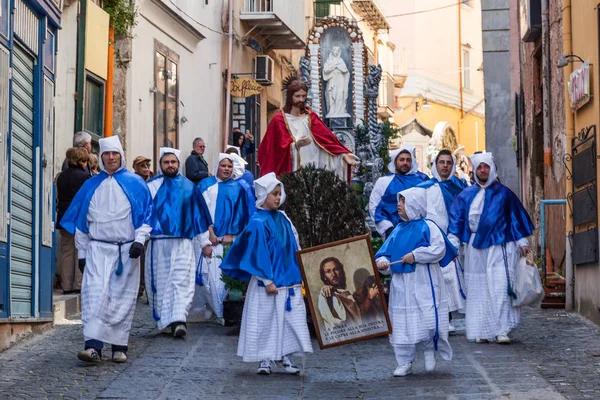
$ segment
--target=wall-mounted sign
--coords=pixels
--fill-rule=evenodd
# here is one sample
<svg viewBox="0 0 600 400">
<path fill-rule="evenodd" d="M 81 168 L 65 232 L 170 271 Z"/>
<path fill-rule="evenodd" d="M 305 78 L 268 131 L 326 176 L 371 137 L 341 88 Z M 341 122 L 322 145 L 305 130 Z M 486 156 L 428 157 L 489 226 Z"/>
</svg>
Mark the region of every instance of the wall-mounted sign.
<svg viewBox="0 0 600 400">
<path fill-rule="evenodd" d="M 262 86 L 257 82 L 253 79 L 249 78 L 232 78 L 231 83 L 231 89 L 230 93 L 233 97 L 237 97 L 244 98 L 254 95 L 260 94 L 262 90 Z"/>
<path fill-rule="evenodd" d="M 581 66 L 571 73 L 568 85 L 569 96 L 571 104 L 571 109 L 574 111 L 580 108 L 590 101 L 590 84 L 589 61 L 585 61 Z"/>
</svg>

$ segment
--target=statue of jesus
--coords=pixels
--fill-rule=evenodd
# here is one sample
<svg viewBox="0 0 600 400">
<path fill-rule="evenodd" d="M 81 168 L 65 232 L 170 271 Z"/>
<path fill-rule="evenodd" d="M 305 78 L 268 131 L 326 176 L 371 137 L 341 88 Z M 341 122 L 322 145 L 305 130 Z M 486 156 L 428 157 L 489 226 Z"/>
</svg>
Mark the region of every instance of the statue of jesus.
<svg viewBox="0 0 600 400">
<path fill-rule="evenodd" d="M 312 164 L 319 168 L 325 169 L 335 172 L 340 178 L 349 182 L 351 175 L 351 167 L 360 163 L 358 158 L 350 150 L 346 148 L 315 113 L 306 108 L 305 103 L 308 90 L 306 83 L 298 77 L 289 77 L 284 84 L 286 91 L 286 102 L 284 108 L 273 117 L 262 140 L 258 149 L 258 160 L 262 176 L 273 171 L 278 177 L 293 172 L 304 166 Z"/>
</svg>

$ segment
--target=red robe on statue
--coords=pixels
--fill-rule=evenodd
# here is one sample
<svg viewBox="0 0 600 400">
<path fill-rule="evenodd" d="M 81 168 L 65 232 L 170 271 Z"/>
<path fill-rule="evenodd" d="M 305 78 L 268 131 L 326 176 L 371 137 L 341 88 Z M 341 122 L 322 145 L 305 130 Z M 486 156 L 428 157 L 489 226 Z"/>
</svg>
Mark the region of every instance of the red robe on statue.
<svg viewBox="0 0 600 400">
<path fill-rule="evenodd" d="M 258 151 L 258 161 L 262 176 L 273 171 L 278 176 L 287 175 L 298 168 L 293 168 L 292 161 L 292 150 L 291 146 L 295 145 L 295 139 L 289 128 L 282 110 L 273 117 L 268 126 L 265 135 L 261 141 Z M 322 121 L 317 114 L 307 109 L 310 120 L 309 125 L 312 138 L 321 150 L 325 151 L 331 155 L 340 155 L 352 152 L 344 146 L 328 127 Z M 350 173 L 348 173 L 348 181 L 350 178 Z"/>
</svg>

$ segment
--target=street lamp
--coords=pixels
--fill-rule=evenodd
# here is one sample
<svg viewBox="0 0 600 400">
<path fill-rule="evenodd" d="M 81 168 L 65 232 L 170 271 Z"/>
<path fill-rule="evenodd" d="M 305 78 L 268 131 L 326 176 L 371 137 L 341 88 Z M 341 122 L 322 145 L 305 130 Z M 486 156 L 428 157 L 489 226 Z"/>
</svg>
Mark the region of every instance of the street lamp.
<svg viewBox="0 0 600 400">
<path fill-rule="evenodd" d="M 564 54 L 559 57 L 557 64 L 558 69 L 559 68 L 563 68 L 572 62 L 577 61 L 584 63 L 584 60 L 580 57 L 574 54 Z"/>
<path fill-rule="evenodd" d="M 427 110 L 432 106 L 429 104 L 427 99 L 423 99 L 421 102 L 417 101 L 415 103 L 415 111 L 418 112 L 420 108 Z"/>
</svg>

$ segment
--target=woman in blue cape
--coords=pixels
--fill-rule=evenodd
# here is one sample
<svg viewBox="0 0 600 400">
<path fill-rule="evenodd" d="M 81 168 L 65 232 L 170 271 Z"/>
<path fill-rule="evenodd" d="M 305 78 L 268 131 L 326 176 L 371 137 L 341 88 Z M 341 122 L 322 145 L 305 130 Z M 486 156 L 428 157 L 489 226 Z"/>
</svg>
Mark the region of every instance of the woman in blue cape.
<svg viewBox="0 0 600 400">
<path fill-rule="evenodd" d="M 446 266 L 457 254 L 455 249 L 434 222 L 424 219 L 426 212 L 426 194 L 423 188 L 411 188 L 398 193 L 398 210 L 401 220 L 376 255 L 377 266 L 382 274 L 393 274 L 390 289 L 389 312 L 392 325 L 391 341 L 398 365 L 393 376 L 404 376 L 412 373 L 412 363 L 415 359 L 417 350 L 424 352 L 426 371 L 432 371 L 435 367 L 435 350 L 439 351 L 442 358 L 449 361 L 452 357 L 452 350 L 448 341 L 448 310 L 443 288 L 444 284 L 443 276 L 440 266 Z"/>
<path fill-rule="evenodd" d="M 300 372 L 291 359 L 292 355 L 300 356 L 313 351 L 306 320 L 306 312 L 301 290 L 302 278 L 296 255 L 296 251 L 300 248 L 296 230 L 286 214 L 278 209 L 285 200 L 285 193 L 282 182 L 278 181 L 274 173 L 269 173 L 255 181 L 256 203 L 257 211 L 252 217 L 246 228 L 231 247 L 221 265 L 223 272 L 234 279 L 250 281 L 245 300 L 237 354 L 246 362 L 260 362 L 257 373 L 267 375 L 271 373 L 272 362 L 275 361 L 284 368 L 285 372 L 294 374 Z"/>
<path fill-rule="evenodd" d="M 210 319 L 214 313 L 222 324 L 223 322 L 223 301 L 227 293 L 222 279 L 220 266 L 223 256 L 223 247 L 234 242 L 237 235 L 243 231 L 255 209 L 254 204 L 249 204 L 248 192 L 239 182 L 233 179 L 234 158 L 231 154 L 220 153 L 214 171 L 214 175 L 200 181 L 196 187 L 206 201 L 213 223 L 206 232 L 198 236 L 195 241 L 195 248 L 197 263 L 196 284 L 196 291 L 192 305 L 192 311 L 197 311 L 204 308 L 204 319 Z"/>
</svg>

